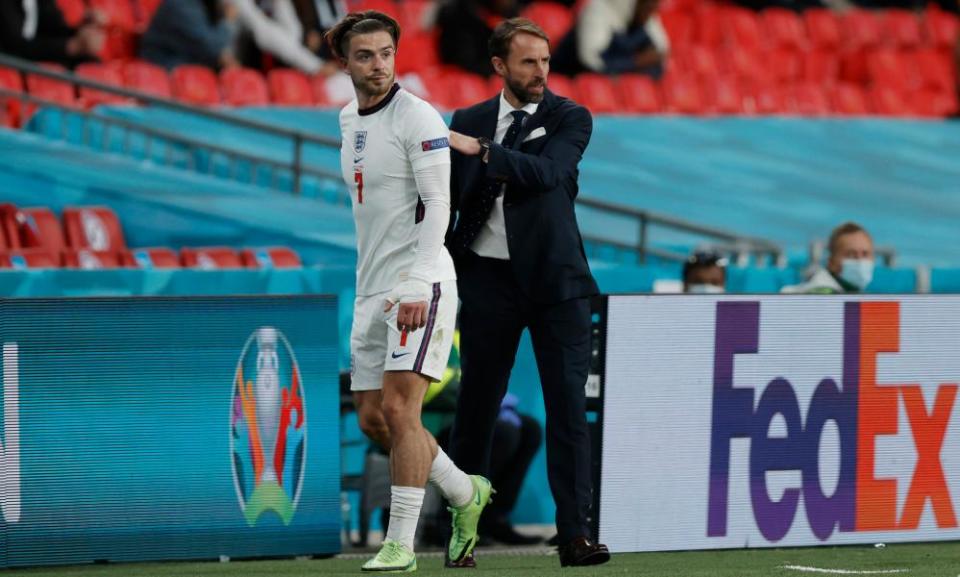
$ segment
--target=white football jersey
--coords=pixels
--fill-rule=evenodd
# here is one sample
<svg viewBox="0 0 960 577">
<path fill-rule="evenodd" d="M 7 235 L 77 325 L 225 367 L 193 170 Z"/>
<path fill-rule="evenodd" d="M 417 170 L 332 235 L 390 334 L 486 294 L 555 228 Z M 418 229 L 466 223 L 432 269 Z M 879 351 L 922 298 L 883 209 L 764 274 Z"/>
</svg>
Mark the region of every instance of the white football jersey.
<svg viewBox="0 0 960 577">
<path fill-rule="evenodd" d="M 356 98 L 340 112 L 342 175 L 351 193 L 356 229 L 358 255 L 356 295 L 363 296 L 390 291 L 406 277 L 414 263 L 419 236 L 419 225 L 424 213 L 413 170 L 450 162 L 449 130 L 438 112 L 429 103 L 396 86 L 382 102 L 368 110 L 359 111 Z M 456 276 L 452 260 L 445 247 L 441 247 L 437 261 L 427 281 L 431 283 L 454 280 Z M 448 182 L 444 192 L 449 195 Z"/>
</svg>

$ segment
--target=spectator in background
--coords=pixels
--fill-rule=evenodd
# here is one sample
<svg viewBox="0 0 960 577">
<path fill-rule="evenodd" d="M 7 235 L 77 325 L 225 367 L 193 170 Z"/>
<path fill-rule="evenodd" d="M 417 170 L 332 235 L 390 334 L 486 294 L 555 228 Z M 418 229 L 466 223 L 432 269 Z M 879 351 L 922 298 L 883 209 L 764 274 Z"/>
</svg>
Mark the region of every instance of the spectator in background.
<svg viewBox="0 0 960 577">
<path fill-rule="evenodd" d="M 337 72 L 337 67 L 334 61 L 325 62 L 313 52 L 303 43 L 304 29 L 292 0 L 226 0 L 236 7 L 239 27 L 238 50 L 242 64 L 254 68 L 263 68 L 263 55 L 269 55 L 277 59 L 284 65 L 292 67 L 311 75 L 323 72 L 327 76 Z"/>
<path fill-rule="evenodd" d="M 324 60 L 335 62 L 332 52 L 329 48 L 329 44 L 323 41 L 323 35 L 348 13 L 344 0 L 294 0 L 294 7 L 303 29 L 303 35 L 302 42 L 310 51 Z"/>
<path fill-rule="evenodd" d="M 95 11 L 89 11 L 79 28 L 72 28 L 66 24 L 62 13 L 54 0 L 0 0 L 0 52 L 31 60 L 53 62 L 71 66 L 83 61 L 96 60 L 104 44 L 103 15 Z"/>
<path fill-rule="evenodd" d="M 233 49 L 237 13 L 232 4 L 218 0 L 162 0 L 141 40 L 140 56 L 145 60 L 166 68 L 187 64 L 203 65 L 211 68 L 237 66 L 238 62 Z"/>
<path fill-rule="evenodd" d="M 787 293 L 824 294 L 862 293 L 872 281 L 874 268 L 874 250 L 872 238 L 864 228 L 853 222 L 847 222 L 839 226 L 832 231 L 828 244 L 828 262 L 826 268 L 817 269 L 807 282 L 797 285 L 786 286 L 780 292 Z"/>
<path fill-rule="evenodd" d="M 439 30 L 438 53 L 442 63 L 451 65 L 482 76 L 489 76 L 494 73 L 488 51 L 488 41 L 496 25 L 502 20 L 516 16 L 520 12 L 516 0 L 446 0 L 439 8 L 436 20 L 436 26 Z"/>
<path fill-rule="evenodd" d="M 694 294 L 717 294 L 725 292 L 726 259 L 715 253 L 697 252 L 690 256 L 684 264 L 682 276 L 683 280 L 683 292 Z"/>
<path fill-rule="evenodd" d="M 641 73 L 658 78 L 663 74 L 670 51 L 669 39 L 657 13 L 660 0 L 589 0 L 580 15 L 574 28 L 559 44 L 553 63 L 553 71 L 570 75 L 586 71 L 608 74 Z"/>
</svg>

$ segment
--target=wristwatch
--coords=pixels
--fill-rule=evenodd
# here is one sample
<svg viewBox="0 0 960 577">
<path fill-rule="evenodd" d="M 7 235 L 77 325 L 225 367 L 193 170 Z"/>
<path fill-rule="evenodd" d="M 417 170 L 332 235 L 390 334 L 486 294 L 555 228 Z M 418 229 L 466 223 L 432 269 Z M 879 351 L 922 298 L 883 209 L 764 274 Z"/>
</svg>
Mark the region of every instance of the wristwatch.
<svg viewBox="0 0 960 577">
<path fill-rule="evenodd" d="M 477 139 L 480 147 L 481 148 L 480 153 L 481 160 L 484 162 L 488 162 L 490 148 L 493 143 L 491 139 L 484 137 L 480 137 Z"/>
</svg>

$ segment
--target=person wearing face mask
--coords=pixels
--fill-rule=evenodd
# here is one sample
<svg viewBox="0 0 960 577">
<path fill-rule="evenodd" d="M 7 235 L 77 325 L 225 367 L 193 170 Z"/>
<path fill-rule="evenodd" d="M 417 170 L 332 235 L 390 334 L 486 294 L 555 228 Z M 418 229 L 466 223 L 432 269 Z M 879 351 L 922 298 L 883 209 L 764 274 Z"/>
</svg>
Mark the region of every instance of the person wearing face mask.
<svg viewBox="0 0 960 577">
<path fill-rule="evenodd" d="M 696 252 L 688 258 L 683 267 L 683 292 L 693 294 L 719 294 L 725 292 L 725 277 L 727 260 L 718 254 L 706 252 Z"/>
<path fill-rule="evenodd" d="M 784 287 L 780 292 L 787 293 L 820 294 L 852 294 L 864 292 L 872 280 L 874 268 L 874 250 L 872 238 L 862 226 L 853 222 L 847 222 L 834 229 L 830 236 L 828 247 L 829 256 L 826 268 L 819 268 L 806 283 Z"/>
</svg>

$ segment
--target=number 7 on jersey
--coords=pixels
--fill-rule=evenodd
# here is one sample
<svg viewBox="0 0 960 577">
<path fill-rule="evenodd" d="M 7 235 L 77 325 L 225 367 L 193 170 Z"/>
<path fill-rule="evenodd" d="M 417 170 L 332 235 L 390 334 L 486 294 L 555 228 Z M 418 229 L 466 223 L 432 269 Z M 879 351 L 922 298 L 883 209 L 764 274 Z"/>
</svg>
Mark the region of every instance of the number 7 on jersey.
<svg viewBox="0 0 960 577">
<path fill-rule="evenodd" d="M 355 170 L 355 176 L 354 180 L 357 185 L 358 203 L 361 204 L 363 203 L 363 174 L 361 169 L 357 168 Z"/>
</svg>

